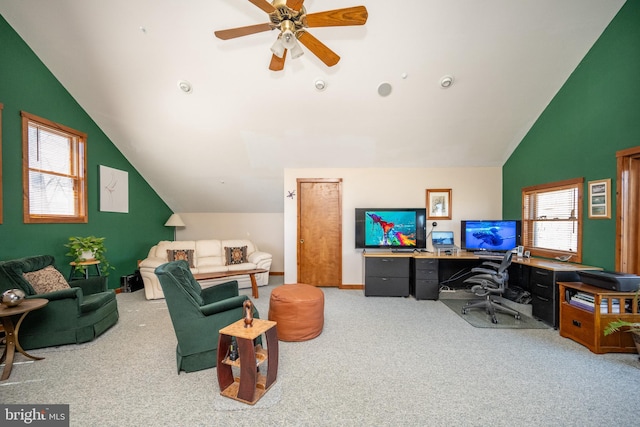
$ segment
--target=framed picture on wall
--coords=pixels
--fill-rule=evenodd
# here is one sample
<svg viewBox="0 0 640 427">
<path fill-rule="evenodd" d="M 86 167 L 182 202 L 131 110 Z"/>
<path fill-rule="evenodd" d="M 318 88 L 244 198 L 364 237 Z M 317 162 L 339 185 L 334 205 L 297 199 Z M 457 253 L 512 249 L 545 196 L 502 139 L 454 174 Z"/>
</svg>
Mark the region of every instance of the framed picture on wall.
<svg viewBox="0 0 640 427">
<path fill-rule="evenodd" d="M 426 201 L 427 219 L 451 219 L 452 201 L 452 189 L 426 189 Z"/>
<path fill-rule="evenodd" d="M 100 184 L 100 211 L 126 213 L 128 213 L 128 172 L 101 165 L 99 166 Z"/>
<path fill-rule="evenodd" d="M 603 179 L 605 180 L 590 181 L 588 182 L 589 196 L 589 219 L 611 219 L 610 204 L 610 197 L 611 179 Z"/>
</svg>

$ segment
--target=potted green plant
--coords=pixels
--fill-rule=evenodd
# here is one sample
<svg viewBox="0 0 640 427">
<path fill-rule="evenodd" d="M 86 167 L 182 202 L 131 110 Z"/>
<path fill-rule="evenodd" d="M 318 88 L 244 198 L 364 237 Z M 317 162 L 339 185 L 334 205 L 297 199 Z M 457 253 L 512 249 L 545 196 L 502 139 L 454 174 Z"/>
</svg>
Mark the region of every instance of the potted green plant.
<svg viewBox="0 0 640 427">
<path fill-rule="evenodd" d="M 87 267 L 86 265 L 81 265 L 82 262 L 94 260 L 100 261 L 100 270 L 103 275 L 107 276 L 110 269 L 115 269 L 115 267 L 111 266 L 105 256 L 106 248 L 104 244 L 105 238 L 92 236 L 82 237 L 73 236 L 69 238 L 69 242 L 64 245 L 70 250 L 66 255 L 73 258 L 73 262 L 77 264 L 74 267 L 77 272 L 84 273 Z"/>
</svg>

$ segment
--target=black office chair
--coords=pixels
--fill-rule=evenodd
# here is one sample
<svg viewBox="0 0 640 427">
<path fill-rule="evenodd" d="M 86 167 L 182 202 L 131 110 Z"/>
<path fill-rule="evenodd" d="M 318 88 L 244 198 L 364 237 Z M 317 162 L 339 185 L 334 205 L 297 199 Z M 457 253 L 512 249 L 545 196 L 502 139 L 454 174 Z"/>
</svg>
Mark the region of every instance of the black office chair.
<svg viewBox="0 0 640 427">
<path fill-rule="evenodd" d="M 492 323 L 497 324 L 496 312 L 511 314 L 518 320 L 522 317 L 516 310 L 503 306 L 498 300 L 491 298 L 496 295 L 503 295 L 506 290 L 508 282 L 508 267 L 510 266 L 513 254 L 510 250 L 505 255 L 501 263 L 499 264 L 492 262 L 484 262 L 481 267 L 472 268 L 471 272 L 478 274 L 465 280 L 464 283 L 474 284 L 470 289 L 475 295 L 485 297 L 485 299 L 480 301 L 467 303 L 462 309 L 462 314 L 467 314 L 468 310 L 476 308 L 483 308 L 491 317 Z"/>
</svg>

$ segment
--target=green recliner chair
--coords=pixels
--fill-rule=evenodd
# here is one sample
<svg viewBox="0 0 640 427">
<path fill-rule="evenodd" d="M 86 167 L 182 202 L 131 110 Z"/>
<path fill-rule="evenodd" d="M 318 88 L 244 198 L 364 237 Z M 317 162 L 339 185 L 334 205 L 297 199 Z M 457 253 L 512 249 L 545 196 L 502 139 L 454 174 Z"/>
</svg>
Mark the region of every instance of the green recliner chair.
<svg viewBox="0 0 640 427">
<path fill-rule="evenodd" d="M 231 281 L 203 289 L 193 276 L 186 261 L 180 260 L 159 265 L 155 270 L 162 288 L 177 339 L 176 355 L 178 374 L 182 371 L 191 372 L 216 367 L 217 350 L 219 330 L 239 320 L 244 317 L 243 304 L 249 298 L 245 295 L 239 296 L 237 280 Z M 254 305 L 253 314 L 254 318 L 259 318 L 258 312 Z"/>
<path fill-rule="evenodd" d="M 56 267 L 54 257 L 49 255 L 36 256 L 0 262 L 0 293 L 10 289 L 22 289 L 28 298 L 43 298 L 49 300 L 48 304 L 42 308 L 29 313 L 24 319 L 19 329 L 19 341 L 24 350 L 68 344 L 76 344 L 90 341 L 97 337 L 117 322 L 119 317 L 115 292 L 107 289 L 106 277 L 90 277 L 89 279 L 75 280 L 69 283 L 69 288 L 38 294 L 22 273 L 36 272 L 50 266 Z"/>
</svg>

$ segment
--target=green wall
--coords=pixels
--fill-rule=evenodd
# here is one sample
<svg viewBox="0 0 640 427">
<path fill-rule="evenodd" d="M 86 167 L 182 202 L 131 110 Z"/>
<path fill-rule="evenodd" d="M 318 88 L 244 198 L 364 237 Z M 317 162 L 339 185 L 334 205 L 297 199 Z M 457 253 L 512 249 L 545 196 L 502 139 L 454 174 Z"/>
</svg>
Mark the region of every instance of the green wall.
<svg viewBox="0 0 640 427">
<path fill-rule="evenodd" d="M 615 197 L 612 197 L 612 218 L 608 220 L 588 220 L 587 181 L 612 178 L 612 191 L 615 195 L 616 175 L 616 151 L 640 145 L 640 1 L 628 1 L 623 7 L 547 107 L 503 167 L 503 217 L 508 218 L 521 218 L 521 191 L 522 187 L 584 176 L 583 263 L 615 271 Z"/>
<path fill-rule="evenodd" d="M 66 276 L 69 271 L 66 243 L 69 236 L 93 235 L 106 237 L 107 258 L 116 269 L 110 272 L 109 288 L 118 288 L 120 276 L 131 273 L 136 270 L 137 260 L 145 258 L 151 246 L 161 240 L 173 240 L 173 228 L 163 226 L 172 212 L 108 138 L 23 41 L 0 15 L 0 103 L 5 104 L 2 116 L 2 173 L 4 222 L 0 226 L 0 259 L 4 260 L 39 254 L 49 254 L 54 255 L 58 266 Z M 31 113 L 86 133 L 87 139 L 88 224 L 23 224 L 21 110 Z M 99 212 L 99 164 L 129 172 L 129 213 Z"/>
</svg>

